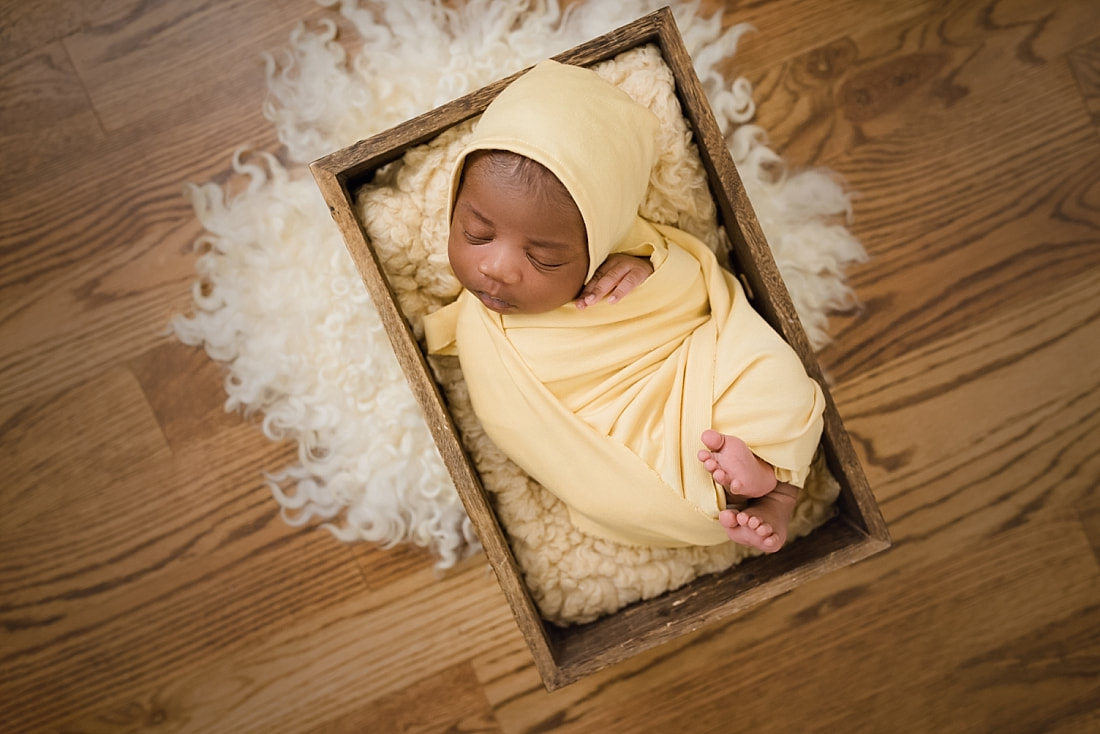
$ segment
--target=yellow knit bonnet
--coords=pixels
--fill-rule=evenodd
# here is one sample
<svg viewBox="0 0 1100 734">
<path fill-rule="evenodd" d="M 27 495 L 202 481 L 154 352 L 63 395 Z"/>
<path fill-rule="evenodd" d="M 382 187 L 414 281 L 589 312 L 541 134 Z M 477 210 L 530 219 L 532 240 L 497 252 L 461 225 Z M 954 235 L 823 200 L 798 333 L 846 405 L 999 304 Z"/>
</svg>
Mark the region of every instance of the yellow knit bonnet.
<svg viewBox="0 0 1100 734">
<path fill-rule="evenodd" d="M 589 256 L 588 279 L 630 231 L 647 188 L 650 174 L 657 158 L 656 141 L 660 123 L 653 113 L 591 70 L 548 60 L 541 62 L 501 92 L 484 112 L 470 140 L 460 153 L 452 175 L 448 214 L 449 222 L 466 156 L 477 150 L 505 150 L 530 158 L 549 169 L 563 184 L 578 207 L 586 228 Z"/>
</svg>

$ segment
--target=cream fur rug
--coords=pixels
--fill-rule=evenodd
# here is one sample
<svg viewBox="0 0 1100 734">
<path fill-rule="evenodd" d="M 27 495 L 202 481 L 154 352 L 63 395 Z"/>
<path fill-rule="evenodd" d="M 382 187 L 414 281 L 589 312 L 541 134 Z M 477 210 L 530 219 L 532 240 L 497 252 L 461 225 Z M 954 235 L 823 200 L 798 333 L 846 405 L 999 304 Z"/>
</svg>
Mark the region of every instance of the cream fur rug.
<svg viewBox="0 0 1100 734">
<path fill-rule="evenodd" d="M 388 4 L 381 10 L 322 0 L 353 23 L 362 41 L 353 54 L 337 41 L 333 21 L 293 31 L 288 48 L 268 60 L 269 99 L 264 108 L 287 148 L 287 167 L 267 153 L 248 160 L 240 150 L 232 165 L 248 178 L 248 187 L 232 198 L 216 184 L 189 187 L 190 199 L 207 232 L 200 240 L 194 315 L 174 320 L 177 336 L 186 343 L 200 345 L 228 367 L 226 409 L 263 413 L 263 431 L 272 439 L 297 441 L 300 461 L 269 476 L 269 484 L 289 523 L 299 525 L 320 517 L 341 540 L 366 540 L 388 545 L 409 541 L 431 549 L 445 568 L 477 549 L 476 540 L 367 295 L 306 167 L 308 162 L 643 15 L 665 2 L 590 2 L 563 18 L 555 3 L 473 1 L 457 12 L 425 0 Z M 719 17 L 699 18 L 692 3 L 673 4 L 677 21 L 813 345 L 825 344 L 828 311 L 851 306 L 853 298 L 841 279 L 847 265 L 863 257 L 863 250 L 844 227 L 829 223 L 835 215 L 849 213 L 849 199 L 826 172 L 787 174 L 759 128 L 746 124 L 754 113 L 749 86 L 743 79 L 728 85 L 715 70 L 717 62 L 734 52 L 745 25 L 722 31 Z M 582 621 L 685 583 L 696 575 L 728 566 L 741 552 L 702 553 L 694 548 L 676 558 L 624 557 L 622 548 L 574 537 L 553 551 L 546 535 L 562 534 L 546 521 L 557 512 L 546 493 L 509 480 L 502 482 L 495 501 L 512 535 L 528 539 L 513 545 L 545 617 L 561 623 Z M 805 503 L 806 526 L 819 522 L 835 488 L 823 484 L 807 487 L 818 501 Z M 394 284 L 403 293 L 417 293 L 419 276 L 411 272 Z M 686 209 L 698 224 L 714 216 L 705 204 Z M 426 264 L 445 268 L 445 254 L 425 252 Z"/>
</svg>

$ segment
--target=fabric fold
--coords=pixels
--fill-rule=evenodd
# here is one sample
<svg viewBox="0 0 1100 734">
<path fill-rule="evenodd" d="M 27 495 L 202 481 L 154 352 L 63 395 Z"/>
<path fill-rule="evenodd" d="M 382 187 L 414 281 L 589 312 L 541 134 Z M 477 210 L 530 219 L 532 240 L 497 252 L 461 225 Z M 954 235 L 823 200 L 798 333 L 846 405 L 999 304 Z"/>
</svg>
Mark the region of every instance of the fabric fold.
<svg viewBox="0 0 1100 734">
<path fill-rule="evenodd" d="M 807 376 L 798 356 L 753 309 L 736 278 L 720 266 L 712 250 L 683 230 L 646 221 L 637 214 L 654 160 L 652 113 L 589 70 L 544 61 L 506 89 L 488 108 L 461 154 L 452 177 L 452 204 L 460 183 L 463 157 L 474 150 L 503 149 L 536 159 L 560 180 L 579 207 L 588 237 L 589 277 L 612 251 L 649 257 L 654 272 L 621 301 L 576 308 L 572 301 L 545 313 L 500 315 L 466 291 L 452 304 L 425 319 L 430 351 L 458 354 L 472 405 L 489 438 L 527 473 L 563 501 L 575 526 L 592 534 L 630 545 L 674 547 L 729 542 L 717 517 L 726 497 L 697 458 L 703 431 L 709 428 L 743 439 L 755 454 L 774 467 L 778 479 L 802 486 L 821 433 L 824 398 L 819 386 Z"/>
<path fill-rule="evenodd" d="M 580 311 L 571 303 L 544 315 L 500 315 L 488 310 L 475 298 L 464 292 L 448 314 L 429 316 L 430 330 L 443 334 L 450 323 L 473 406 L 489 437 L 525 471 L 564 501 L 576 526 L 599 536 L 629 544 L 657 546 L 711 545 L 729 541 L 716 516 L 726 506 L 724 493 L 697 459 L 701 433 L 709 427 L 744 439 L 758 456 L 775 466 L 778 479 L 802 485 L 820 434 L 823 394 L 807 376 L 796 355 L 753 309 L 736 278 L 719 266 L 713 253 L 692 235 L 637 219 L 627 249 L 643 241 L 653 246 L 658 264 L 650 278 L 618 304 L 599 303 Z"/>
</svg>

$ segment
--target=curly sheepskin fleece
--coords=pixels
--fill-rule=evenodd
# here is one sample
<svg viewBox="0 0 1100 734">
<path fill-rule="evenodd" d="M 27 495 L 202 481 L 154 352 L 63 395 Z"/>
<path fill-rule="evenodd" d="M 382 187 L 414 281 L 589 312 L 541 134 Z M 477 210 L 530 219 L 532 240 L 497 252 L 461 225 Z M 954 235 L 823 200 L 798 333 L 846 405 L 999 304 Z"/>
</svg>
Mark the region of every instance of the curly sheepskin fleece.
<svg viewBox="0 0 1100 734">
<path fill-rule="evenodd" d="M 826 170 L 788 171 L 760 128 L 749 123 L 755 112 L 749 83 L 742 78 L 727 81 L 720 71 L 750 28 L 718 13 L 703 17 L 696 2 L 657 0 L 584 3 L 563 13 L 555 0 L 467 0 L 456 10 L 437 0 L 360 5 L 354 0 L 317 0 L 324 8 L 291 32 L 288 44 L 267 57 L 268 98 L 263 109 L 286 149 L 283 158 L 239 148 L 231 164 L 241 180 L 188 186 L 187 194 L 202 225 L 191 314 L 173 319 L 176 336 L 186 344 L 200 345 L 226 369 L 226 409 L 261 415 L 263 432 L 272 440 L 296 443 L 299 458 L 289 466 L 273 467 L 267 481 L 287 523 L 302 525 L 318 519 L 340 539 L 390 545 L 409 542 L 431 550 L 443 570 L 478 550 L 478 542 L 373 307 L 307 167 L 310 162 L 669 4 L 813 348 L 827 344 L 827 314 L 855 303 L 842 274 L 865 253 L 841 221 L 850 214 L 850 198 Z M 555 620 L 585 619 L 602 605 L 590 601 L 620 596 L 617 562 L 609 549 L 587 564 L 599 574 L 543 591 L 542 605 Z M 672 217 L 686 230 L 705 233 L 711 204 L 656 197 L 646 205 L 657 220 Z M 677 562 L 648 578 L 639 594 L 647 596 L 688 581 L 689 575 L 727 564 L 722 558 L 710 563 Z M 510 531 L 542 544 L 539 534 L 558 533 L 536 491 L 533 502 L 510 522 Z M 395 284 L 406 292 L 402 305 L 409 314 L 428 308 L 427 298 L 450 298 L 454 292 L 422 293 L 414 269 L 395 269 Z M 562 563 L 550 554 L 532 554 L 516 544 L 533 576 L 539 566 Z M 506 469 L 485 457 L 478 458 L 486 476 Z M 428 266 L 445 267 L 445 255 L 423 251 Z M 413 157 L 431 155 L 431 149 L 412 153 L 400 169 L 411 172 Z M 518 485 L 495 496 L 503 510 Z M 443 226 L 437 218 L 420 216 L 423 228 Z M 688 190 L 673 177 L 661 191 Z M 431 240 L 440 233 L 428 231 L 405 242 Z M 712 234 L 703 237 L 714 247 L 721 239 Z M 674 165 L 664 175 L 683 176 Z"/>
<path fill-rule="evenodd" d="M 588 535 L 572 526 L 564 504 L 510 461 L 488 439 L 474 415 L 455 358 L 436 357 L 432 361 L 464 441 L 492 498 L 527 584 L 544 618 L 559 624 L 589 621 L 640 599 L 650 598 L 703 574 L 724 569 L 748 556 L 749 548 L 730 543 L 710 547 L 646 548 L 623 545 Z M 423 317 L 453 300 L 462 289 L 447 264 L 447 212 L 448 176 L 476 121 L 469 121 L 408 152 L 403 160 L 390 167 L 357 194 L 358 212 L 396 292 L 397 299 L 418 338 L 423 338 Z M 661 124 L 657 149 L 661 151 L 641 211 L 642 217 L 691 232 L 717 252 L 725 251 L 726 236 L 718 226 L 706 175 L 674 91 L 674 79 L 655 46 L 645 46 L 593 67 L 597 73 L 655 112 Z M 799 495 L 789 537 L 803 536 L 830 516 L 838 486 L 821 468 Z"/>
</svg>

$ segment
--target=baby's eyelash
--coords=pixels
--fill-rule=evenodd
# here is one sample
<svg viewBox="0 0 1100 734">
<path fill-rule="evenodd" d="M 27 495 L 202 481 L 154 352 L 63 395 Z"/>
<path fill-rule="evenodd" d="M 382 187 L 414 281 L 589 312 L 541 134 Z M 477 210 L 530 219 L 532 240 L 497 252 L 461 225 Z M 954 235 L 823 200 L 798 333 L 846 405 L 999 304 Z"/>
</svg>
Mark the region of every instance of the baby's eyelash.
<svg viewBox="0 0 1100 734">
<path fill-rule="evenodd" d="M 476 236 L 467 231 L 464 230 L 463 233 L 467 240 L 474 244 L 483 244 L 489 242 L 491 239 L 491 237 L 486 237 Z"/>
<path fill-rule="evenodd" d="M 562 263 L 551 264 L 542 262 L 530 255 L 528 255 L 528 260 L 537 267 L 541 269 L 547 270 L 551 270 L 559 268 L 564 264 Z"/>
</svg>

